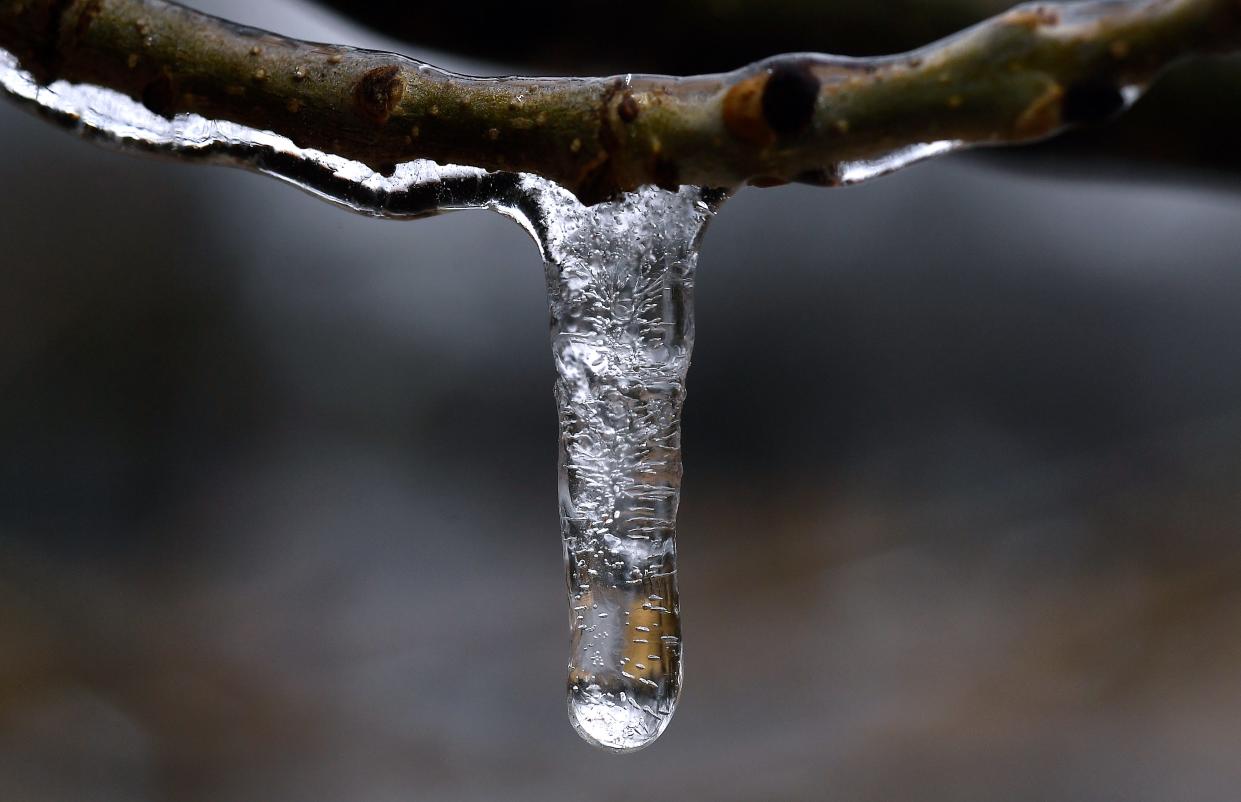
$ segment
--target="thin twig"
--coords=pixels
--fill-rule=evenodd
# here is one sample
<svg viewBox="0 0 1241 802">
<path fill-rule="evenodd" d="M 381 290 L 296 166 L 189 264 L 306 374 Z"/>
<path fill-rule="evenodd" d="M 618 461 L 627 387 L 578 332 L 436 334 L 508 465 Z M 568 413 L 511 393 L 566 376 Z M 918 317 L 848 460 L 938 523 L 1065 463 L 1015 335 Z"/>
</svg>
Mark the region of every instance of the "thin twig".
<svg viewBox="0 0 1241 802">
<path fill-rule="evenodd" d="M 766 185 L 795 181 L 831 185 L 842 182 L 844 165 L 884 160 L 925 143 L 998 144 L 1039 140 L 1069 125 L 1107 118 L 1169 63 L 1189 54 L 1241 49 L 1241 0 L 1099 0 L 1069 5 L 1021 6 L 950 38 L 909 54 L 865 60 L 803 54 L 777 56 L 726 74 L 685 78 L 642 76 L 579 79 L 477 78 L 448 73 L 399 55 L 299 41 L 217 19 L 162 0 L 0 0 L 0 44 L 38 79 L 90 83 L 122 92 L 166 118 L 186 112 L 281 133 L 298 144 L 352 158 L 382 172 L 416 159 L 538 174 L 563 184 L 588 203 L 648 184 L 731 187 L 747 182 Z"/>
</svg>

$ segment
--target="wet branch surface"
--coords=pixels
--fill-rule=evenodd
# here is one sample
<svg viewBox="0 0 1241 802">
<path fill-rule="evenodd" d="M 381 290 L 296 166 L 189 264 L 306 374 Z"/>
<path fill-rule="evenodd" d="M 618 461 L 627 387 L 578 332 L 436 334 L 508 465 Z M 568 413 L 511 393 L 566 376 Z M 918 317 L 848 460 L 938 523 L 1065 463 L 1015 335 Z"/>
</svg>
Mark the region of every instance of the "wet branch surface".
<svg viewBox="0 0 1241 802">
<path fill-rule="evenodd" d="M 414 159 L 536 174 L 554 180 L 590 203 L 645 185 L 773 185 L 791 181 L 838 185 L 844 164 L 883 160 L 913 145 L 946 141 L 972 145 L 1019 143 L 1044 138 L 1068 126 L 1104 120 L 1124 108 L 1126 88 L 1142 88 L 1169 64 L 1191 54 L 1241 49 L 1241 0 L 1144 0 L 1019 7 L 948 39 L 909 54 L 871 59 L 850 59 L 808 54 L 777 56 L 726 74 L 694 77 L 628 76 L 605 78 L 477 78 L 451 74 L 399 55 L 300 41 L 238 25 L 158 0 L 0 0 L 0 44 L 39 80 L 95 84 L 124 93 L 165 118 L 190 112 L 282 134 L 300 146 L 346 156 L 383 173 Z"/>
</svg>

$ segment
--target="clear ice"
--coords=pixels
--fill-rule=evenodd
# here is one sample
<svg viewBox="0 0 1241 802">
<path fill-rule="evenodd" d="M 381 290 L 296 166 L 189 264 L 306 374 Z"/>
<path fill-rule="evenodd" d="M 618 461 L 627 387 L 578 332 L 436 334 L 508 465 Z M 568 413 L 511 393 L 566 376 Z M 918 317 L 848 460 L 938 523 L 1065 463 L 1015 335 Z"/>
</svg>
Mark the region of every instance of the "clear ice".
<svg viewBox="0 0 1241 802">
<path fill-rule="evenodd" d="M 665 729 L 676 707 L 682 676 L 675 523 L 681 480 L 680 419 L 693 340 L 693 279 L 700 237 L 725 194 L 686 186 L 675 192 L 651 187 L 587 208 L 568 191 L 540 177 L 413 161 L 386 177 L 355 161 L 299 146 L 279 134 L 189 114 L 165 119 L 118 92 L 60 81 L 42 87 L 6 52 L 0 49 L 0 86 L 11 99 L 82 135 L 119 149 L 236 166 L 272 175 L 355 212 L 381 217 L 412 218 L 452 209 L 491 208 L 516 220 L 532 235 L 545 258 L 560 429 L 560 515 L 569 604 L 570 654 L 567 683 L 567 710 L 574 729 L 591 744 L 617 752 L 637 751 L 653 742 Z"/>
<path fill-rule="evenodd" d="M 649 745 L 665 729 L 676 706 L 682 675 L 675 525 L 682 475 L 680 422 L 693 340 L 693 284 L 698 242 L 721 197 L 688 186 L 675 193 L 653 188 L 586 209 L 570 197 L 546 206 L 548 227 L 542 234 L 551 312 L 552 347 L 558 376 L 555 391 L 560 420 L 560 510 L 570 609 L 571 654 L 568 669 L 568 706 L 571 723 L 584 739 L 607 750 L 632 751 Z"/>
</svg>

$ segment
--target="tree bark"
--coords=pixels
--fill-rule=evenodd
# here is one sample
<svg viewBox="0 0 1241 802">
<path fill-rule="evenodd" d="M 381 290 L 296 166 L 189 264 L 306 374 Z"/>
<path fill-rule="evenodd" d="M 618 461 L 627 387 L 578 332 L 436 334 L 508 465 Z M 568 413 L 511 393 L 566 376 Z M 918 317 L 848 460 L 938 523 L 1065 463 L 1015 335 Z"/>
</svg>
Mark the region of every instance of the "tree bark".
<svg viewBox="0 0 1241 802">
<path fill-rule="evenodd" d="M 841 183 L 847 164 L 882 161 L 919 144 L 945 141 L 967 145 L 1018 143 L 1044 138 L 1068 126 L 1105 119 L 1124 107 L 1127 93 L 1145 85 L 1168 64 L 1191 53 L 1227 51 L 1241 46 L 1241 3 L 1236 0 L 1098 0 L 1068 5 L 1018 7 L 946 40 L 903 55 L 861 60 L 804 54 L 777 56 L 729 73 L 697 77 L 631 76 L 604 78 L 477 78 L 451 74 L 399 55 L 304 42 L 230 23 L 160 0 L 0 0 L 0 41 L 38 80 L 89 83 L 123 92 L 165 118 L 186 112 L 274 131 L 300 145 L 352 158 L 382 173 L 413 159 L 534 173 L 561 183 L 589 204 L 647 184 L 731 187 L 744 183 L 770 185 L 794 181 L 828 185 Z"/>
</svg>

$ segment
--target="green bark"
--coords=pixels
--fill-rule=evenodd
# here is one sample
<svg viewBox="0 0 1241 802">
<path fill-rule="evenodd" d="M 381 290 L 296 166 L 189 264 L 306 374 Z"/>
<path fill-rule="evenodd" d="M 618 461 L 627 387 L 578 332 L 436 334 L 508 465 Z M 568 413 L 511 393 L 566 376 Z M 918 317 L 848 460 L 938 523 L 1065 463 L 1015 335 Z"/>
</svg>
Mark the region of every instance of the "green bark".
<svg viewBox="0 0 1241 802">
<path fill-rule="evenodd" d="M 685 78 L 653 76 L 574 79 L 524 78 L 484 79 L 446 73 L 402 56 L 299 41 L 225 22 L 162 0 L 0 0 L 0 43 L 39 79 L 92 83 L 122 92 L 166 117 L 189 112 L 281 133 L 299 144 L 353 158 L 383 173 L 413 158 L 538 174 L 559 182 L 590 203 L 647 184 L 731 187 L 747 182 L 768 185 L 792 181 L 835 185 L 846 163 L 882 159 L 914 144 L 947 140 L 970 144 L 1018 143 L 1043 138 L 1075 123 L 1099 120 L 1120 109 L 1122 89 L 1144 85 L 1168 64 L 1190 53 L 1232 50 L 1241 44 L 1241 4 L 1236 0 L 1143 0 L 1127 4 L 1102 1 L 1059 6 L 1022 6 L 939 43 L 899 56 L 857 61 L 799 54 L 775 57 L 726 74 Z"/>
</svg>

